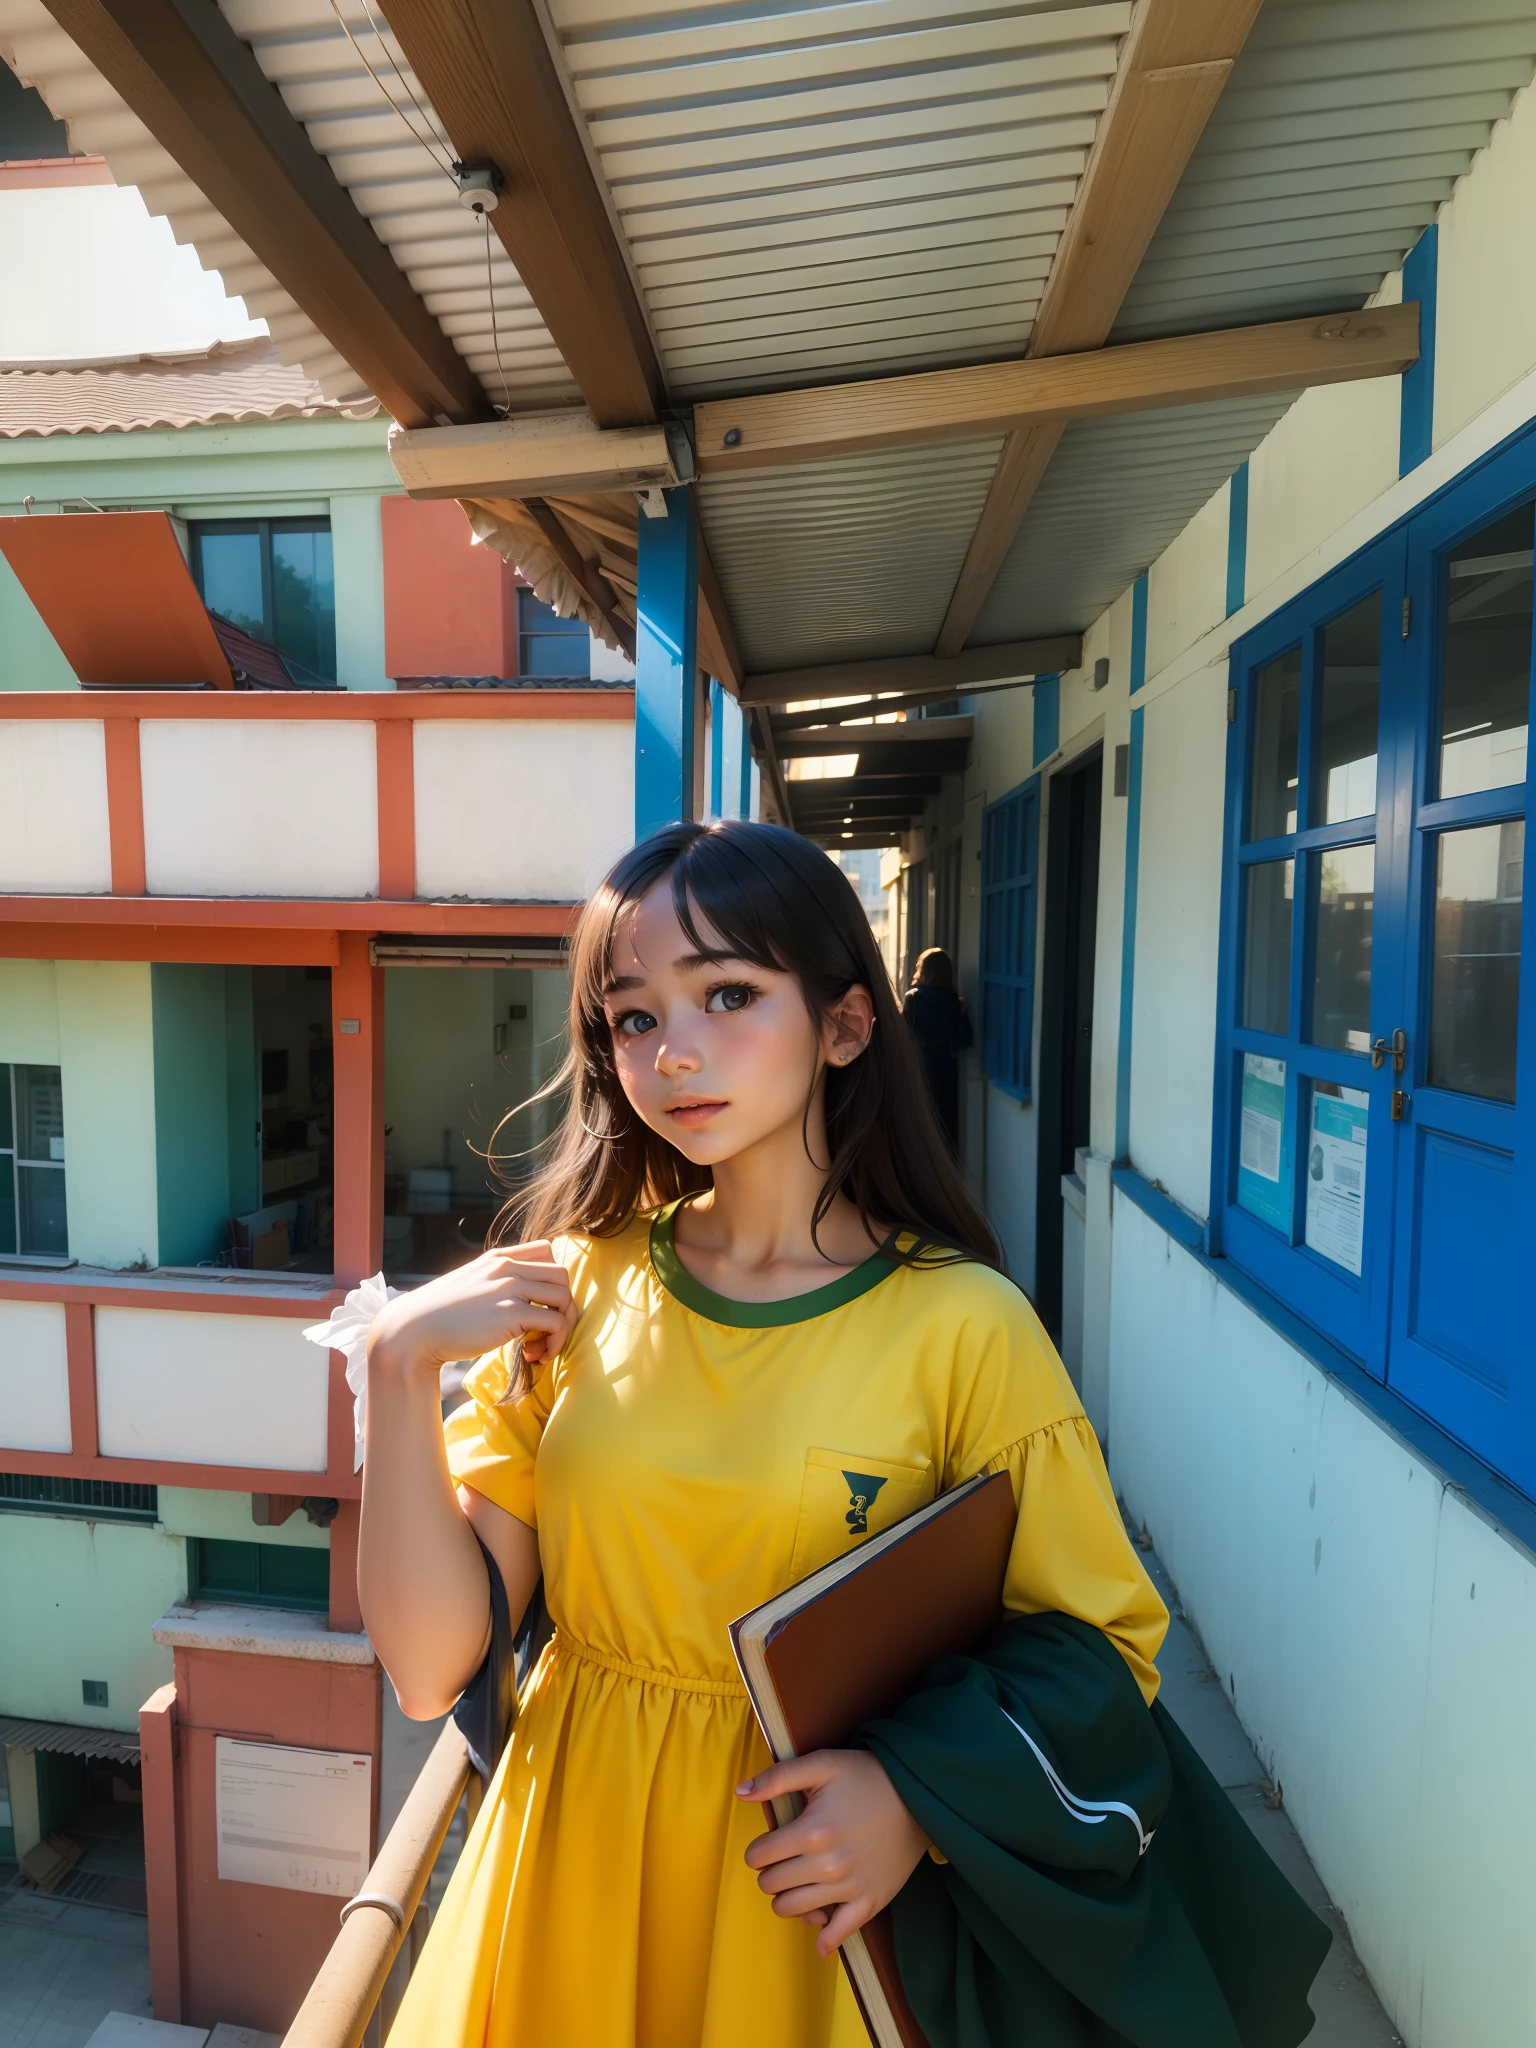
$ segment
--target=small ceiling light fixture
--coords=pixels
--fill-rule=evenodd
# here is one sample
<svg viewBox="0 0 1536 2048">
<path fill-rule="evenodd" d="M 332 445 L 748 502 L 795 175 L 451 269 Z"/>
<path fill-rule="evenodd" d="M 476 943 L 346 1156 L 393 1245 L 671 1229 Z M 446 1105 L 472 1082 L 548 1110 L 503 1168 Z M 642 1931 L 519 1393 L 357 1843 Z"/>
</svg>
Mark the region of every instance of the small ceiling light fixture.
<svg viewBox="0 0 1536 2048">
<path fill-rule="evenodd" d="M 505 181 L 499 168 L 489 161 L 473 164 L 455 164 L 455 179 L 460 203 L 480 218 L 496 210 Z"/>
<path fill-rule="evenodd" d="M 1107 657 L 1100 657 L 1095 661 L 1093 673 L 1092 687 L 1095 692 L 1102 691 L 1108 684 L 1110 672 L 1110 664 Z"/>
</svg>

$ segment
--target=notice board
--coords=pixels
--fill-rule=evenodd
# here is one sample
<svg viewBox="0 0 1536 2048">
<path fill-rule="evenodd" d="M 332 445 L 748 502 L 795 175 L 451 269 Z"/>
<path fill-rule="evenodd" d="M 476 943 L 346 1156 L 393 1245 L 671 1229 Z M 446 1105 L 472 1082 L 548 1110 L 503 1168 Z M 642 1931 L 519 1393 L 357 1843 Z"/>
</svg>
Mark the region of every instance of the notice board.
<svg viewBox="0 0 1536 2048">
<path fill-rule="evenodd" d="M 216 1823 L 218 1835 L 218 1876 L 223 1879 L 350 1898 L 359 1891 L 370 1861 L 372 1758 L 366 1755 L 287 1747 L 220 1736 L 216 1740 Z"/>
</svg>

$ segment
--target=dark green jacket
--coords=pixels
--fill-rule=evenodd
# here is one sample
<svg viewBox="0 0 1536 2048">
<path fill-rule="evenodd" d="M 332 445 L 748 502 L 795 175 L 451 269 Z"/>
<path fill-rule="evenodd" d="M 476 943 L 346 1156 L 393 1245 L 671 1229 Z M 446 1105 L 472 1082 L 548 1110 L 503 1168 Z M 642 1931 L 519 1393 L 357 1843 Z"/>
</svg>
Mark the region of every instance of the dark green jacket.
<svg viewBox="0 0 1536 2048">
<path fill-rule="evenodd" d="M 1306 1994 L 1330 1944 L 1330 1933 L 1283 1878 L 1164 1708 L 1148 1709 L 1121 1655 L 1097 1628 L 1055 1613 L 1009 1619 L 972 1656 L 940 1660 L 892 1716 L 869 1724 L 858 1737 L 883 1763 L 898 1793 L 948 1863 L 924 1859 L 892 1905 L 902 1982 L 933 2048 L 1296 2048 L 1314 2026 Z"/>
</svg>

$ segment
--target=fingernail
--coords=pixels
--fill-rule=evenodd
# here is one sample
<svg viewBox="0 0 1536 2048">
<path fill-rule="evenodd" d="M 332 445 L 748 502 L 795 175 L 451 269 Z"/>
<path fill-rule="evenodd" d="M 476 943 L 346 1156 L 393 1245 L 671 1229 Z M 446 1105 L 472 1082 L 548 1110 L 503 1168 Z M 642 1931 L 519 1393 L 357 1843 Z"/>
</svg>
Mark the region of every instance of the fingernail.
<svg viewBox="0 0 1536 2048">
<path fill-rule="evenodd" d="M 741 1797 L 745 1797 L 750 1795 L 753 1789 L 753 1781 L 749 1780 L 738 1785 L 735 1789 L 736 1795 Z"/>
</svg>

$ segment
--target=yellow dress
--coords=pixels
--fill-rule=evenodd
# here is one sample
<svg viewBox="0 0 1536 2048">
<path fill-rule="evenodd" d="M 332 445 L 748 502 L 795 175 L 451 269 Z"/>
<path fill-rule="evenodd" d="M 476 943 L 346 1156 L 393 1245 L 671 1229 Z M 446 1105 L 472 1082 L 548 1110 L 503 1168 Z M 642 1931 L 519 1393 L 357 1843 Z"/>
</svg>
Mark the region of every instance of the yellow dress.
<svg viewBox="0 0 1536 2048">
<path fill-rule="evenodd" d="M 570 1343 L 521 1400 L 503 1405 L 509 1362 L 502 1352 L 478 1361 L 446 1429 L 454 1476 L 537 1530 L 554 1636 L 526 1683 L 514 1732 L 463 1853 L 389 2039 L 397 2048 L 865 2048 L 866 2037 L 837 1960 L 818 1957 L 811 1929 L 776 1916 L 741 1858 L 764 1821 L 732 1788 L 768 1760 L 732 1660 L 727 1623 L 853 1544 L 981 1470 L 1010 1470 L 1020 1511 L 1004 1597 L 1012 1611 L 1070 1611 L 1109 1632 L 1150 1701 L 1167 1614 L 1125 1536 L 1097 1444 L 1069 1380 L 1024 1296 L 1000 1276 L 972 1264 L 904 1268 L 879 1255 L 838 1281 L 788 1302 L 739 1304 L 710 1293 L 679 1266 L 666 1211 L 612 1239 L 562 1242 L 581 1316 Z"/>
</svg>

